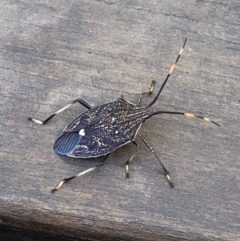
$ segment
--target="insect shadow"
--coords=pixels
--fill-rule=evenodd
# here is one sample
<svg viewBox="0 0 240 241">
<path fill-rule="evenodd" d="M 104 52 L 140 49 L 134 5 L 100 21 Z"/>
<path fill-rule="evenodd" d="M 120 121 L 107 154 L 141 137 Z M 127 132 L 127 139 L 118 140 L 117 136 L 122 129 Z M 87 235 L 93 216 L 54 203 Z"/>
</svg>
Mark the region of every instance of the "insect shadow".
<svg viewBox="0 0 240 241">
<path fill-rule="evenodd" d="M 55 142 L 53 148 L 56 153 L 62 156 L 77 158 L 90 158 L 103 157 L 97 165 L 68 178 L 64 178 L 52 191 L 52 193 L 61 188 L 63 184 L 75 178 L 86 174 L 105 164 L 106 160 L 113 151 L 129 143 L 135 144 L 136 149 L 135 153 L 126 161 L 125 166 L 126 178 L 129 178 L 129 165 L 139 150 L 139 145 L 135 140 L 137 135 L 154 155 L 163 169 L 164 174 L 171 188 L 174 187 L 169 173 L 157 154 L 154 149 L 144 137 L 138 133 L 141 126 L 146 120 L 156 115 L 164 114 L 181 115 L 189 117 L 195 117 L 212 123 L 218 126 L 220 125 L 215 122 L 210 120 L 209 118 L 185 112 L 154 110 L 153 105 L 158 99 L 163 89 L 181 56 L 187 41 L 187 38 L 186 38 L 177 58 L 171 67 L 164 81 L 153 100 L 146 106 L 140 106 L 143 95 L 152 95 L 156 81 L 152 81 L 150 89 L 148 92 L 141 93 L 136 104 L 130 102 L 121 97 L 115 101 L 92 108 L 85 100 L 79 98 L 74 100 L 62 108 L 51 115 L 43 121 L 30 117 L 27 119 L 38 124 L 44 125 L 51 119 L 76 103 L 78 103 L 88 109 L 87 111 L 81 114 L 66 126 Z"/>
</svg>

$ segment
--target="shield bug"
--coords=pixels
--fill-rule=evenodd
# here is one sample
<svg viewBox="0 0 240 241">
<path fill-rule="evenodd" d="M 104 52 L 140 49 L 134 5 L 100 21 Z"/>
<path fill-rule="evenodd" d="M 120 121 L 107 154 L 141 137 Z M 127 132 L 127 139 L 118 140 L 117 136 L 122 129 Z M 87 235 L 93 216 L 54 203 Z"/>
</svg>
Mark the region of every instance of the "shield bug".
<svg viewBox="0 0 240 241">
<path fill-rule="evenodd" d="M 137 135 L 155 156 L 163 169 L 166 178 L 171 188 L 174 187 L 168 171 L 165 167 L 153 148 L 138 132 L 142 124 L 148 119 L 156 115 L 163 114 L 184 115 L 188 117 L 196 117 L 212 123 L 219 126 L 216 122 L 212 121 L 208 118 L 190 113 L 166 111 L 155 111 L 152 106 L 157 100 L 175 67 L 184 49 L 187 39 L 186 38 L 177 58 L 171 67 L 162 85 L 157 94 L 147 106 L 141 107 L 140 104 L 144 94 L 152 94 L 153 92 L 155 81 L 152 81 L 150 91 L 142 93 L 138 98 L 137 105 L 126 100 L 122 97 L 113 102 L 105 104 L 92 108 L 88 103 L 81 99 L 77 99 L 73 101 L 53 114 L 43 121 L 38 120 L 30 117 L 28 119 L 38 124 L 44 125 L 52 118 L 65 110 L 74 104 L 79 103 L 88 109 L 88 110 L 77 117 L 69 124 L 65 128 L 62 133 L 57 139 L 53 147 L 54 151 L 59 155 L 77 158 L 93 158 L 103 156 L 102 160 L 94 167 L 88 169 L 68 178 L 64 178 L 51 192 L 55 192 L 65 183 L 75 178 L 83 175 L 94 170 L 99 166 L 103 166 L 109 155 L 115 150 L 129 143 L 133 143 L 136 147 L 136 151 L 128 160 L 125 165 L 126 178 L 129 178 L 129 164 L 139 150 L 139 146 L 135 140 Z"/>
</svg>

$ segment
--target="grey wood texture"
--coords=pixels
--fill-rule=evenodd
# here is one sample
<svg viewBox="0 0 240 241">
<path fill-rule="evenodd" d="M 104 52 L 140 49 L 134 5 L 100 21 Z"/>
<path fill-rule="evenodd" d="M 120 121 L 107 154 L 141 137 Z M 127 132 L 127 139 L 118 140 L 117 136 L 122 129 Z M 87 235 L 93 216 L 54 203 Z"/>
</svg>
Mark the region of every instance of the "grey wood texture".
<svg viewBox="0 0 240 241">
<path fill-rule="evenodd" d="M 134 1 L 98 0 L 92 1 L 34 0 L 4 1 L 0 1 L 0 70 L 1 105 L 0 194 L 0 225 L 27 230 L 48 235 L 87 240 L 240 240 L 240 76 L 240 2 L 223 0 L 215 1 L 193 0 Z M 112 153 L 104 167 L 69 183 L 53 195 L 49 192 L 62 178 L 70 176 L 95 165 L 100 159 L 82 160 L 58 157 L 52 150 L 53 143 L 64 127 L 75 117 L 86 110 L 78 104 L 55 118 L 45 127 L 27 121 L 28 116 L 43 119 L 72 100 L 79 97 L 87 101 L 92 107 L 115 100 L 122 95 L 128 100 L 135 102 L 140 92 L 147 91 L 153 79 L 157 81 L 155 92 L 159 89 L 178 53 L 185 37 L 189 39 L 180 61 L 155 106 L 155 110 L 184 111 L 206 116 L 219 123 L 221 128 L 197 119 L 169 115 L 155 116 L 144 123 L 140 132 L 153 146 L 170 172 L 176 189 L 169 188 L 158 162 L 138 138 L 141 150 L 130 166 L 130 180 L 125 179 L 124 164 L 136 148 L 130 144 Z M 152 97 L 144 97 L 143 104 L 150 103 Z"/>
</svg>

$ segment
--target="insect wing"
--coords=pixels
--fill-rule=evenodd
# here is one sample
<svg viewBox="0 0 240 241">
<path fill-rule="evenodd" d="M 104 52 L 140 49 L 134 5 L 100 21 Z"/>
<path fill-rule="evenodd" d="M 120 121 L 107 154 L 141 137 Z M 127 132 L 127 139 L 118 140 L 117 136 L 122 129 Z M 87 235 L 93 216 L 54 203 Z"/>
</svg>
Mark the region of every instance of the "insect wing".
<svg viewBox="0 0 240 241">
<path fill-rule="evenodd" d="M 63 134 L 56 140 L 56 141 L 53 148 L 54 150 L 57 154 L 65 156 L 66 155 L 69 153 L 71 153 L 80 142 L 82 137 L 78 132 L 68 132 Z"/>
</svg>

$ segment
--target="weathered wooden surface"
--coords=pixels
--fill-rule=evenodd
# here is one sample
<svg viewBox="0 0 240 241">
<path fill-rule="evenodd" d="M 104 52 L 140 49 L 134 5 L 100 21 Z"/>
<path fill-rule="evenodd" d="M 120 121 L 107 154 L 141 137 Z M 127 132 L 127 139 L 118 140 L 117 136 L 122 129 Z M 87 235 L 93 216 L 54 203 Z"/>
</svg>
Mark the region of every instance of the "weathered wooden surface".
<svg viewBox="0 0 240 241">
<path fill-rule="evenodd" d="M 0 53 L 1 115 L 0 204 L 0 227 L 17 228 L 51 237 L 66 237 L 96 240 L 207 240 L 240 240 L 240 177 L 239 173 L 240 135 L 240 80 L 239 76 L 240 50 L 240 1 L 177 1 L 173 0 L 155 1 L 65 1 L 55 0 L 49 1 L 13 0 L 0 2 Z M 135 148 L 130 145 L 114 152 L 105 166 L 95 172 L 70 182 L 54 195 L 49 192 L 63 177 L 67 177 L 96 164 L 96 160 L 89 161 L 60 158 L 52 150 L 53 143 L 62 128 L 85 108 L 77 105 L 51 121 L 46 127 L 27 122 L 28 115 L 43 119 L 76 97 L 81 97 L 94 106 L 114 100 L 123 94 L 129 101 L 136 101 L 138 93 L 148 90 L 151 80 L 155 79 L 159 89 L 186 36 L 188 43 L 178 65 L 155 107 L 162 110 L 192 111 L 197 114 L 207 116 L 220 123 L 220 128 L 199 120 L 173 116 L 157 116 L 147 121 L 142 127 L 141 132 L 154 147 L 171 173 L 176 189 L 170 189 L 156 160 L 140 141 L 141 151 L 131 165 L 129 181 L 125 179 L 124 164 Z M 151 99 L 147 96 L 143 102 L 148 104 Z"/>
</svg>

